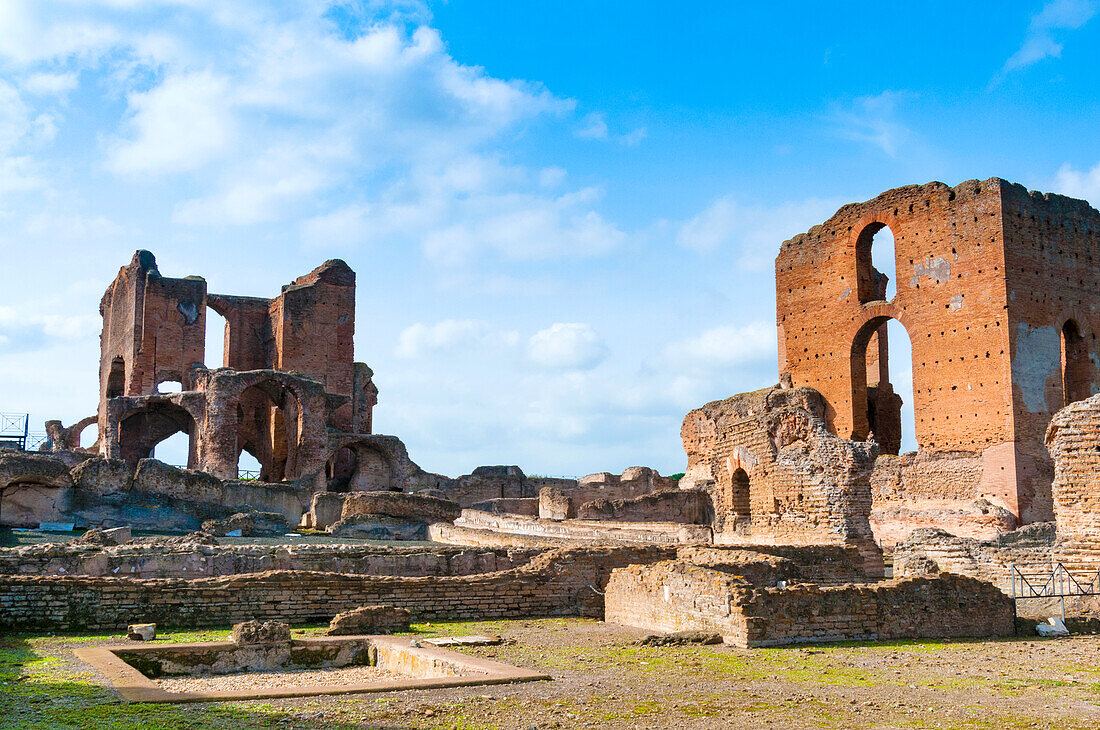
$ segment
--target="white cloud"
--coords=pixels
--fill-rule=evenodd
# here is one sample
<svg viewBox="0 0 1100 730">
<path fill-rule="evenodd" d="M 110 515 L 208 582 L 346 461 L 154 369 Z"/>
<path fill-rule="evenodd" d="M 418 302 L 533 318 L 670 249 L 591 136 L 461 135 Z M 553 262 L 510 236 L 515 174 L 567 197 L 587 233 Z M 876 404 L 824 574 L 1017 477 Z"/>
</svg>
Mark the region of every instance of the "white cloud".
<svg viewBox="0 0 1100 730">
<path fill-rule="evenodd" d="M 542 330 L 531 336 L 528 342 L 527 353 L 529 362 L 543 369 L 587 370 L 595 367 L 606 358 L 608 351 L 606 345 L 592 327 L 585 323 L 556 323 L 549 328 Z"/>
<path fill-rule="evenodd" d="M 839 136 L 861 144 L 879 149 L 890 157 L 896 157 L 901 146 L 911 138 L 911 131 L 896 118 L 897 106 L 902 102 L 913 97 L 912 93 L 887 90 L 875 95 L 856 98 L 850 108 L 834 110 L 832 121 Z"/>
<path fill-rule="evenodd" d="M 599 113 L 589 113 L 582 121 L 583 125 L 576 131 L 576 136 L 585 139 L 607 139 L 609 135 L 608 127 L 603 114 Z"/>
<path fill-rule="evenodd" d="M 417 358 L 441 353 L 489 347 L 513 347 L 519 342 L 519 336 L 516 332 L 499 330 L 482 321 L 449 319 L 430 325 L 418 323 L 405 329 L 399 336 L 396 354 L 404 358 Z"/>
<path fill-rule="evenodd" d="M 192 170 L 225 154 L 230 148 L 236 135 L 229 83 L 225 78 L 206 72 L 170 76 L 157 86 L 145 92 L 131 94 L 128 99 L 131 114 L 129 125 L 133 131 L 131 138 L 116 141 L 109 157 L 108 166 L 114 172 L 125 174 L 165 173 Z"/>
<path fill-rule="evenodd" d="M 40 95 L 60 95 L 77 87 L 78 79 L 76 73 L 31 73 L 23 82 L 23 86 L 29 93 Z"/>
<path fill-rule="evenodd" d="M 50 345 L 55 340 L 91 339 L 98 335 L 101 323 L 100 318 L 93 314 L 68 315 L 40 314 L 32 308 L 22 307 L 0 306 L 0 347 L 7 353 L 24 352 L 36 350 Z"/>
<path fill-rule="evenodd" d="M 812 198 L 802 201 L 787 202 L 776 206 L 749 205 L 740 203 L 730 196 L 720 198 L 681 226 L 676 238 L 678 245 L 703 253 L 733 246 L 739 253 L 739 265 L 751 269 L 759 269 L 769 266 L 783 241 L 825 220 L 839 208 L 844 201 Z"/>
<path fill-rule="evenodd" d="M 1029 26 L 1022 45 L 1004 64 L 1001 74 L 1030 65 L 1050 57 L 1059 57 L 1064 45 L 1056 39 L 1057 31 L 1077 30 L 1087 23 L 1096 13 L 1100 4 L 1094 0 L 1052 0 L 1030 19 Z"/>
<path fill-rule="evenodd" d="M 672 343 L 666 349 L 666 354 L 672 362 L 701 369 L 734 367 L 776 358 L 777 334 L 775 325 L 768 322 L 752 322 L 745 325 L 723 325 L 705 331 L 696 336 Z"/>
<path fill-rule="evenodd" d="M 1100 209 L 1100 162 L 1089 171 L 1078 171 L 1067 163 L 1060 168 L 1053 183 L 1053 189 L 1065 195 L 1086 200 L 1090 202 L 1094 208 Z"/>
</svg>

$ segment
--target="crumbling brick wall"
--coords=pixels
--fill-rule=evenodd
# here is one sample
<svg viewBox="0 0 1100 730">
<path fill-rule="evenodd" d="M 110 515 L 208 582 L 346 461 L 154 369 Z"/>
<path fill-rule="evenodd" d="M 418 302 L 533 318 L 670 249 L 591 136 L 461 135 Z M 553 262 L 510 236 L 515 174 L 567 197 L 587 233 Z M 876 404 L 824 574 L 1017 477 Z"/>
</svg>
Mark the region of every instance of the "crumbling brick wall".
<svg viewBox="0 0 1100 730">
<path fill-rule="evenodd" d="M 743 577 L 681 561 L 664 561 L 642 566 L 636 565 L 614 570 L 605 595 L 605 620 L 659 631 L 702 630 L 720 633 L 726 642 L 743 647 L 844 640 L 1008 636 L 1014 631 L 1013 601 L 991 585 L 972 578 L 948 574 L 932 577 L 830 586 L 796 583 L 782 587 L 754 585 Z"/>
<path fill-rule="evenodd" d="M 822 396 L 812 389 L 775 387 L 706 404 L 686 415 L 681 432 L 688 461 L 686 472 L 679 485 L 709 490 L 714 496 L 716 542 L 744 544 L 778 544 L 849 543 L 862 545 L 869 565 L 882 560 L 870 528 L 871 493 L 870 480 L 878 445 L 841 439 L 826 430 L 823 418 L 825 406 Z"/>
<path fill-rule="evenodd" d="M 45 575 L 119 576 L 137 578 L 188 578 L 228 576 L 276 570 L 395 576 L 464 575 L 506 570 L 525 564 L 541 553 L 541 549 L 495 548 L 481 547 L 474 549 L 441 545 L 428 547 L 405 548 L 390 546 L 382 547 L 357 544 L 322 545 L 308 544 L 286 545 L 209 545 L 192 542 L 164 542 L 146 543 L 136 542 L 115 546 L 100 546 L 78 543 L 40 544 L 0 549 L 0 574 Z"/>
<path fill-rule="evenodd" d="M 1057 413 L 1051 421 L 1045 442 L 1054 460 L 1053 502 L 1059 539 L 1071 540 L 1096 541 L 1100 548 L 1100 394 L 1072 404 Z"/>
<path fill-rule="evenodd" d="M 376 603 L 409 609 L 414 620 L 482 620 L 555 616 L 602 616 L 602 589 L 613 568 L 670 557 L 670 551 L 655 547 L 615 547 L 558 550 L 546 553 L 523 566 L 499 572 L 469 576 L 390 577 L 292 571 L 275 571 L 224 578 L 174 579 L 147 579 L 59 576 L 0 576 L 0 630 L 118 630 L 133 622 L 153 622 L 172 628 L 223 626 L 246 620 L 277 620 L 296 625 L 329 621 L 337 613 Z"/>
</svg>

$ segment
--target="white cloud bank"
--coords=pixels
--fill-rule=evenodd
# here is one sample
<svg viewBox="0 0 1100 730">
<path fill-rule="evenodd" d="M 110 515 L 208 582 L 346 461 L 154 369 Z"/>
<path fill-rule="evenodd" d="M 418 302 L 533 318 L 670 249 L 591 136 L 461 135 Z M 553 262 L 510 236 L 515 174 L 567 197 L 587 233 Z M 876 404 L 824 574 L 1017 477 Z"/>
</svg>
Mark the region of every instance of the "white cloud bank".
<svg viewBox="0 0 1100 730">
<path fill-rule="evenodd" d="M 593 328 L 585 323 L 556 323 L 530 337 L 527 347 L 527 359 L 537 367 L 550 370 L 589 370 L 600 364 L 608 354 L 607 346 Z"/>
</svg>

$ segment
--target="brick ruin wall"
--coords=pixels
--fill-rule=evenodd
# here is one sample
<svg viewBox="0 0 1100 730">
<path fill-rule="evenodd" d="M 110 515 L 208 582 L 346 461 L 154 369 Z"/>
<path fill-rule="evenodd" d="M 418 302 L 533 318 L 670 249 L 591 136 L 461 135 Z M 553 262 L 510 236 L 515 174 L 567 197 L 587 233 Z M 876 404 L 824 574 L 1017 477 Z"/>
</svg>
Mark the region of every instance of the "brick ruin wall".
<svg viewBox="0 0 1100 730">
<path fill-rule="evenodd" d="M 714 516 L 713 501 L 707 492 L 700 490 L 677 490 L 673 489 L 653 492 L 632 498 L 624 499 L 600 498 L 581 504 L 576 511 L 576 518 L 580 520 L 592 520 L 638 522 L 666 522 L 707 525 L 712 523 Z"/>
<path fill-rule="evenodd" d="M 698 408 L 687 415 L 681 430 L 688 462 L 680 487 L 702 485 L 714 491 L 719 540 L 747 529 L 760 536 L 759 514 L 767 516 L 777 540 L 796 541 L 795 520 L 774 520 L 774 514 L 828 514 L 829 508 L 798 468 L 785 468 L 774 455 L 774 431 L 763 426 L 770 412 L 794 409 L 807 412 L 841 438 L 866 439 L 876 418 L 880 451 L 872 473 L 870 522 L 876 542 L 888 549 L 918 527 L 935 526 L 984 540 L 1026 523 L 1052 519 L 1051 460 L 1042 441 L 1046 426 L 1056 408 L 1100 389 L 1100 351 L 1096 343 L 1096 292 L 1100 290 L 1100 214 L 1083 201 L 1035 193 L 998 179 L 949 187 L 939 183 L 895 189 L 865 203 L 844 206 L 829 221 L 784 243 L 776 260 L 780 387 L 744 394 Z M 901 407 L 890 394 L 886 324 L 891 317 L 906 327 L 912 342 L 918 453 L 895 456 L 899 437 L 886 411 Z M 885 302 L 886 280 L 870 263 L 871 237 L 885 225 L 894 233 L 896 296 Z"/>
<path fill-rule="evenodd" d="M 715 542 L 726 544 L 853 544 L 861 546 L 869 569 L 882 561 L 881 552 L 874 543 L 869 520 L 871 508 L 870 479 L 878 450 L 875 444 L 843 440 L 824 429 L 825 402 L 814 389 L 774 387 L 709 403 L 686 414 L 681 432 L 688 463 L 679 487 L 710 491 L 715 512 Z"/>
<path fill-rule="evenodd" d="M 603 605 L 602 593 L 612 569 L 671 557 L 671 550 L 656 547 L 609 547 L 550 551 L 520 567 L 498 572 L 467 576 L 402 577 L 354 575 L 300 571 L 278 571 L 219 578 L 178 579 L 172 578 L 149 579 L 66 576 L 0 576 L 0 630 L 118 630 L 133 622 L 153 622 L 172 628 L 223 626 L 246 620 L 277 620 L 296 625 L 325 622 L 337 614 L 366 605 L 389 605 L 410 610 L 414 620 L 480 620 L 567 616 L 601 617 Z"/>
<path fill-rule="evenodd" d="M 972 578 L 954 575 L 829 586 L 796 583 L 781 587 L 755 586 L 740 576 L 678 560 L 614 570 L 605 595 L 605 621 L 660 631 L 700 630 L 720 633 L 728 644 L 745 647 L 845 640 L 1010 636 L 1014 630 L 1013 601 L 995 588 Z"/>
<path fill-rule="evenodd" d="M 173 545 L 135 541 L 125 545 L 102 547 L 69 543 L 32 545 L 15 548 L 0 548 L 0 575 L 64 575 L 97 577 L 178 578 L 219 577 L 277 570 L 325 572 L 353 575 L 428 576 L 453 576 L 495 572 L 522 566 L 544 551 L 538 548 L 497 548 L 480 546 L 474 549 L 441 545 L 426 547 L 367 546 L 356 544 L 311 545 L 211 545 L 187 543 Z"/>
<path fill-rule="evenodd" d="M 939 183 L 893 189 L 866 203 L 843 206 L 829 221 L 785 242 L 776 261 L 777 313 L 781 377 L 819 390 L 827 403 L 825 417 L 830 431 L 860 440 L 868 436 L 867 386 L 882 374 L 877 338 L 888 318 L 898 320 L 906 329 L 912 343 L 917 441 L 922 451 L 980 453 L 984 470 L 976 486 L 972 478 L 959 483 L 955 498 L 966 505 L 983 497 L 1009 510 L 1023 522 L 1050 520 L 1050 460 L 1041 442 L 1049 417 L 1066 402 L 1062 384 L 1061 328 L 1072 319 L 1080 335 L 1073 393 L 1079 398 L 1098 388 L 1096 291 L 1100 290 L 1100 215 L 1083 201 L 1034 193 L 996 178 L 982 182 L 972 180 L 952 188 Z M 869 262 L 871 236 L 885 224 L 894 233 L 896 266 L 897 293 L 890 302 L 881 301 Z"/>
<path fill-rule="evenodd" d="M 1047 435 L 1047 445 L 1054 460 L 1053 503 L 1059 539 L 1084 542 L 1095 541 L 1100 547 L 1100 394 L 1072 404 L 1057 413 L 1052 420 Z"/>
<path fill-rule="evenodd" d="M 585 520 L 554 520 L 468 510 L 463 510 L 462 515 L 455 523 L 455 527 L 464 528 L 457 531 L 437 530 L 438 524 L 432 526 L 431 537 L 449 543 L 451 534 L 463 544 L 477 544 L 478 539 L 484 538 L 487 544 L 501 544 L 492 540 L 498 535 L 502 535 L 587 543 L 626 542 L 666 545 L 711 543 L 712 537 L 711 526 L 660 522 L 624 522 Z"/>
<path fill-rule="evenodd" d="M 931 570 L 942 570 L 977 577 L 995 584 L 1007 593 L 1012 590 L 1011 565 L 1030 576 L 1048 575 L 1059 562 L 1072 574 L 1087 581 L 1100 569 L 1100 394 L 1069 405 L 1054 415 L 1047 434 L 1047 446 L 1054 460 L 1054 479 L 1052 487 L 1055 521 L 1044 525 L 1030 525 L 992 540 L 978 540 L 955 536 L 938 529 L 916 530 L 895 551 L 895 575 L 919 575 Z"/>
</svg>

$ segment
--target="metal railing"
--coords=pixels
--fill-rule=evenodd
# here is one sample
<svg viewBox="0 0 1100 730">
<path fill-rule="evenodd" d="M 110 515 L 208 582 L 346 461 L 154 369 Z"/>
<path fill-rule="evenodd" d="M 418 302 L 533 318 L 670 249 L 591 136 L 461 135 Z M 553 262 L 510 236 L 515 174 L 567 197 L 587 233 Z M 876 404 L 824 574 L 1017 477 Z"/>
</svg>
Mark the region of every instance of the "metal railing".
<svg viewBox="0 0 1100 730">
<path fill-rule="evenodd" d="M 1010 564 L 1010 574 L 1011 594 L 1014 601 L 1032 598 L 1057 598 L 1061 599 L 1062 619 L 1065 620 L 1065 597 L 1084 596 L 1100 596 L 1100 570 L 1082 577 L 1074 577 L 1061 562 L 1055 564 L 1049 572 L 1024 574 L 1016 564 Z"/>
<path fill-rule="evenodd" d="M 25 450 L 29 433 L 29 413 L 14 413 L 0 412 L 0 445 Z"/>
</svg>

